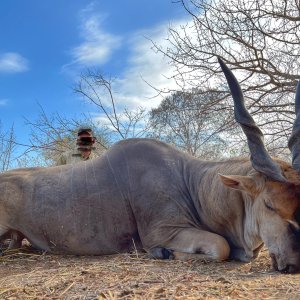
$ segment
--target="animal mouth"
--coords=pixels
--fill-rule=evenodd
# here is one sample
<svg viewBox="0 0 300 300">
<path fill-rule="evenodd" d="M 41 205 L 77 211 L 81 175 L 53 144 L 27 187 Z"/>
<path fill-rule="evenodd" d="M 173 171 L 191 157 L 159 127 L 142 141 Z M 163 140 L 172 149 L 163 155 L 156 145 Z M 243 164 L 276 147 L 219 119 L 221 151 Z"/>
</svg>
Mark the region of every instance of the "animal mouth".
<svg viewBox="0 0 300 300">
<path fill-rule="evenodd" d="M 275 270 L 280 272 L 284 274 L 290 274 L 299 273 L 300 269 L 300 267 L 292 264 L 287 264 L 283 266 L 278 267 L 278 262 L 275 254 L 271 253 L 270 256 L 272 261 L 272 265 L 274 269 Z"/>
</svg>

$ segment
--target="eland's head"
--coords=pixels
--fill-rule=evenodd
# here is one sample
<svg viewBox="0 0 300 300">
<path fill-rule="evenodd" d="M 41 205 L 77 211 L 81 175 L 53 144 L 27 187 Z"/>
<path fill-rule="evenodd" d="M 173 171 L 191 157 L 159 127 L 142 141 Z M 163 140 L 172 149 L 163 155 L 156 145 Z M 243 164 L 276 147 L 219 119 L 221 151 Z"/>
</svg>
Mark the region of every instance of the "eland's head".
<svg viewBox="0 0 300 300">
<path fill-rule="evenodd" d="M 296 116 L 291 137 L 290 137 L 288 145 L 292 153 L 292 165 L 280 160 L 272 159 L 268 153 L 264 145 L 262 133 L 245 107 L 243 95 L 242 91 L 235 77 L 222 60 L 218 59 L 227 80 L 234 101 L 235 119 L 241 126 L 247 138 L 249 148 L 251 156 L 251 162 L 254 169 L 252 174 L 248 176 L 234 176 L 236 175 L 225 176 L 221 175 L 222 182 L 231 188 L 244 191 L 251 195 L 253 202 L 252 208 L 257 224 L 257 231 L 268 249 L 275 269 L 282 272 L 291 273 L 300 272 L 300 179 L 299 175 L 300 167 L 300 84 L 298 84 L 295 99 L 295 108 Z"/>
</svg>

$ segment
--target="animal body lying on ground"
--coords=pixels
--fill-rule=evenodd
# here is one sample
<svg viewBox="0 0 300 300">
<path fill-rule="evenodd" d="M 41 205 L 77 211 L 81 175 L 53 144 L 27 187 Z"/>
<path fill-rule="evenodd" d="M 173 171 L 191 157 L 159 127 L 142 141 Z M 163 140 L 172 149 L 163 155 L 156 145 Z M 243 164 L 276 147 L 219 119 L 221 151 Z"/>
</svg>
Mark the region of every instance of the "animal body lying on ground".
<svg viewBox="0 0 300 300">
<path fill-rule="evenodd" d="M 274 267 L 281 272 L 298 272 L 300 268 L 300 233 L 299 229 L 300 209 L 299 155 L 300 151 L 299 135 L 300 121 L 296 119 L 292 136 L 289 143 L 293 156 L 293 166 L 281 160 L 272 160 L 264 146 L 261 133 L 244 106 L 242 92 L 234 76 L 221 60 L 221 66 L 226 76 L 234 99 L 236 120 L 240 123 L 247 137 L 252 159 L 234 159 L 220 162 L 199 160 L 184 153 L 160 141 L 149 139 L 129 139 L 117 143 L 101 157 L 78 164 L 44 168 L 21 169 L 9 171 L 0 175 L 0 238 L 12 232 L 20 233 L 28 239 L 34 247 L 51 252 L 84 255 L 97 255 L 118 253 L 129 251 L 133 244 L 138 248 L 143 248 L 155 258 L 167 258 L 171 256 L 179 259 L 198 258 L 217 260 L 235 259 L 247 262 L 256 257 L 263 244 L 268 248 Z M 300 105 L 300 91 L 299 87 L 296 96 L 296 113 Z"/>
</svg>

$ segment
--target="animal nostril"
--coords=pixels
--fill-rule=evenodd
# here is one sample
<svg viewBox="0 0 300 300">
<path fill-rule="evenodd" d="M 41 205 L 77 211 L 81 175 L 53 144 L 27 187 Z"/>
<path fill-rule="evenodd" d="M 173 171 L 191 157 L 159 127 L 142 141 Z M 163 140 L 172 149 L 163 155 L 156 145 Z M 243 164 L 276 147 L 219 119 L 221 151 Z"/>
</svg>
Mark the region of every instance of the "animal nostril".
<svg viewBox="0 0 300 300">
<path fill-rule="evenodd" d="M 280 270 L 281 273 L 285 274 L 289 273 L 288 270 L 289 270 L 289 266 L 284 267 L 286 268 Z"/>
<path fill-rule="evenodd" d="M 289 273 L 298 273 L 299 271 L 299 267 L 298 267 L 294 265 L 289 265 L 288 272 Z"/>
<path fill-rule="evenodd" d="M 282 273 L 287 274 L 291 274 L 299 272 L 299 268 L 297 266 L 293 265 L 288 265 L 283 269 L 279 271 Z"/>
</svg>

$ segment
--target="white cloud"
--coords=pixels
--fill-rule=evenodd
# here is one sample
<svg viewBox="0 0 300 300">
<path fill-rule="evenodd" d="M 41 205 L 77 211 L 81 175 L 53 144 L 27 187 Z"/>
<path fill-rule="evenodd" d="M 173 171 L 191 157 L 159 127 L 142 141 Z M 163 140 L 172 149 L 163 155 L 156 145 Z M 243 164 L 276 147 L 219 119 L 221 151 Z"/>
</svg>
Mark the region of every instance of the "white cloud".
<svg viewBox="0 0 300 300">
<path fill-rule="evenodd" d="M 114 83 L 114 88 L 117 92 L 118 99 L 118 103 L 122 102 L 122 106 L 133 108 L 140 106 L 149 109 L 156 106 L 161 102 L 162 98 L 166 96 L 168 91 L 178 89 L 175 81 L 171 79 L 173 73 L 173 69 L 169 63 L 168 59 L 160 53 L 157 53 L 151 49 L 152 43 L 149 39 L 162 46 L 167 44 L 166 40 L 168 28 L 168 24 L 162 24 L 151 29 L 138 32 L 130 40 L 131 54 L 128 61 L 129 63 L 128 67 L 119 79 Z M 161 90 L 167 92 L 155 97 L 158 93 L 151 86 L 155 87 L 155 89 Z M 178 24 L 182 23 L 178 20 Z"/>
<path fill-rule="evenodd" d="M 6 53 L 0 54 L 0 72 L 3 73 L 13 73 L 24 72 L 28 70 L 29 68 L 29 64 L 28 60 L 23 57 L 19 54 L 14 52 L 8 52 Z"/>
<path fill-rule="evenodd" d="M 159 45 L 166 46 L 167 42 L 166 40 L 168 28 L 168 24 L 162 24 L 151 29 L 135 32 L 129 40 L 128 46 L 130 55 L 127 60 L 127 67 L 122 74 L 118 74 L 117 78 L 112 83 L 112 87 L 118 116 L 122 119 L 122 113 L 125 107 L 130 111 L 142 108 L 148 110 L 159 105 L 162 99 L 168 95 L 170 91 L 178 89 L 175 81 L 171 79 L 173 74 L 173 69 L 169 63 L 168 59 L 160 53 L 157 53 L 151 49 L 152 45 L 151 39 Z M 94 120 L 111 128 L 107 118 L 103 113 L 92 113 Z M 97 92 L 101 96 L 101 100 L 104 105 L 111 107 L 110 99 L 104 90 L 99 89 Z M 164 91 L 160 96 L 151 86 Z M 178 24 L 182 23 L 178 20 Z"/>
<path fill-rule="evenodd" d="M 6 106 L 8 102 L 8 100 L 6 99 L 0 99 L 0 106 Z"/>
<path fill-rule="evenodd" d="M 88 8 L 81 11 L 80 34 L 83 41 L 79 45 L 74 47 L 70 52 L 72 58 L 72 62 L 68 66 L 73 65 L 78 65 L 88 67 L 93 66 L 97 66 L 102 65 L 108 62 L 112 55 L 114 51 L 120 47 L 122 39 L 118 36 L 105 32 L 101 27 L 104 17 L 105 16 L 94 13 L 94 6 L 89 6 Z"/>
<path fill-rule="evenodd" d="M 173 70 L 166 57 L 161 54 L 153 51 L 151 40 L 155 41 L 156 44 L 164 46 L 166 49 L 169 24 L 167 22 L 151 28 L 123 34 L 122 38 L 109 32 L 105 32 L 102 25 L 107 15 L 94 13 L 97 11 L 95 3 L 91 3 L 88 7 L 81 11 L 80 33 L 83 40 L 81 44 L 75 47 L 71 50 L 72 62 L 64 67 L 64 69 L 73 70 L 77 75 L 82 67 L 96 67 L 105 64 L 109 67 L 110 60 L 118 49 L 122 46 L 121 50 L 129 54 L 122 67 L 124 71 L 120 74 L 108 74 L 118 79 L 113 80 L 112 87 L 118 112 L 122 112 L 125 107 L 131 110 L 141 107 L 148 109 L 158 106 L 162 99 L 167 93 L 160 96 L 156 97 L 157 93 L 151 86 L 161 90 L 170 91 L 178 88 L 174 80 L 168 78 L 172 78 Z M 98 92 L 104 105 L 110 106 L 110 101 L 109 97 L 105 97 L 105 93 L 100 88 Z M 178 20 L 173 22 L 173 26 L 180 28 L 180 24 L 188 22 L 186 20 Z"/>
<path fill-rule="evenodd" d="M 134 110 L 138 108 L 143 108 L 148 110 L 159 105 L 163 97 L 168 95 L 167 91 L 178 88 L 173 80 L 169 79 L 172 75 L 173 71 L 167 59 L 161 53 L 157 53 L 151 49 L 152 43 L 149 39 L 153 40 L 160 45 L 165 42 L 168 27 L 165 23 L 152 29 L 135 32 L 130 38 L 127 38 L 128 42 L 125 46 L 128 47 L 129 56 L 127 58 L 125 70 L 120 74 L 116 74 L 115 78 L 112 82 L 112 90 L 118 114 L 126 108 L 130 110 Z M 104 106 L 111 108 L 111 104 L 109 95 L 106 90 L 99 87 L 96 94 L 101 95 L 101 101 Z M 157 97 L 158 92 L 153 87 L 167 92 Z M 97 120 L 105 121 L 103 116 L 98 116 Z"/>
</svg>

